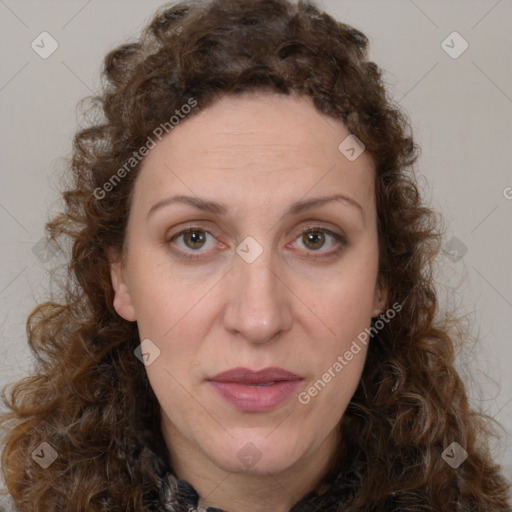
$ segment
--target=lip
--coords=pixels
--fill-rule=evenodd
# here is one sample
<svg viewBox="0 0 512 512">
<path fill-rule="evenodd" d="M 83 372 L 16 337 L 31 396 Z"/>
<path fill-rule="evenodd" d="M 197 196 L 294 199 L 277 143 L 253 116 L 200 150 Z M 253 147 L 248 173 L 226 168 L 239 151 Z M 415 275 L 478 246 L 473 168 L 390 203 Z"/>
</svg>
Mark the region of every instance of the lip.
<svg viewBox="0 0 512 512">
<path fill-rule="evenodd" d="M 271 367 L 256 371 L 245 368 L 239 367 L 218 374 L 207 381 L 223 399 L 241 411 L 252 412 L 263 412 L 273 409 L 286 400 L 297 388 L 303 380 L 301 376 L 278 367 Z"/>
</svg>

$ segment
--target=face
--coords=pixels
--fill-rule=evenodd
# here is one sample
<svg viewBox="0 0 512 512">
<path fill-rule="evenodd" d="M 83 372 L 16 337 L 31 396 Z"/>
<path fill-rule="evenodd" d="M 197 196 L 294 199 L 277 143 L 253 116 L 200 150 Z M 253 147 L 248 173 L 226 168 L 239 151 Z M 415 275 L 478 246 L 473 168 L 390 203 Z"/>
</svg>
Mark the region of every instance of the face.
<svg viewBox="0 0 512 512">
<path fill-rule="evenodd" d="M 236 97 L 226 97 L 178 125 L 147 154 L 136 181 L 126 235 L 127 251 L 125 261 L 115 260 L 111 251 L 111 275 L 115 292 L 114 307 L 125 320 L 137 322 L 146 358 L 146 372 L 162 409 L 162 427 L 172 461 L 179 458 L 177 447 L 186 447 L 188 454 L 231 473 L 278 474 L 332 453 L 336 440 L 336 428 L 360 380 L 367 347 L 360 343 L 360 350 L 347 360 L 346 353 L 375 316 L 383 310 L 388 292 L 377 286 L 378 245 L 373 162 L 367 152 L 350 161 L 338 148 L 349 133 L 343 124 L 318 112 L 308 98 L 261 93 Z M 177 195 L 189 198 L 170 200 Z"/>
</svg>

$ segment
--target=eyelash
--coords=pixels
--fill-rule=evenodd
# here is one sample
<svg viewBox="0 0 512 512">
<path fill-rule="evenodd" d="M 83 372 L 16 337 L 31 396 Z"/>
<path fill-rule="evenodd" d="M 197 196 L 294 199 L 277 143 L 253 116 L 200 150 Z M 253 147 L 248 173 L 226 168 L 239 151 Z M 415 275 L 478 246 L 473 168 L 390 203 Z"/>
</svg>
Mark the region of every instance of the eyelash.
<svg viewBox="0 0 512 512">
<path fill-rule="evenodd" d="M 305 256 L 307 258 L 331 257 L 338 254 L 344 248 L 349 245 L 344 236 L 325 228 L 318 226 L 308 226 L 295 240 L 306 233 L 315 232 L 321 232 L 329 235 L 338 243 L 338 247 L 334 250 L 328 251 L 320 256 Z M 181 249 L 175 250 L 172 251 L 179 253 L 179 256 L 189 260 L 193 260 L 204 257 L 200 254 L 207 251 L 200 250 L 189 252 Z M 169 244 L 181 236 L 189 232 L 194 231 L 204 232 L 213 236 L 210 232 L 202 228 L 195 226 L 191 226 L 186 229 L 170 237 L 165 242 Z M 315 251 L 307 251 L 310 252 L 317 252 Z"/>
</svg>

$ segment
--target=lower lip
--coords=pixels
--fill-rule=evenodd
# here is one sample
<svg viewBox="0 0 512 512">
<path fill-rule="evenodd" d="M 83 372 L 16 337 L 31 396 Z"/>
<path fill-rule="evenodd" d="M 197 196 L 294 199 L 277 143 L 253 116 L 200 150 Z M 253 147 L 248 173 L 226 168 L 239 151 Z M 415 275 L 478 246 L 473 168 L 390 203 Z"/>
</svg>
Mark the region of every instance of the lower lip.
<svg viewBox="0 0 512 512">
<path fill-rule="evenodd" d="M 270 410 L 276 407 L 287 399 L 297 388 L 300 384 L 302 380 L 293 380 L 289 381 L 279 381 L 271 385 L 258 387 L 230 382 L 226 382 L 208 381 L 214 388 L 226 401 L 242 411 L 253 412 L 261 412 Z"/>
</svg>

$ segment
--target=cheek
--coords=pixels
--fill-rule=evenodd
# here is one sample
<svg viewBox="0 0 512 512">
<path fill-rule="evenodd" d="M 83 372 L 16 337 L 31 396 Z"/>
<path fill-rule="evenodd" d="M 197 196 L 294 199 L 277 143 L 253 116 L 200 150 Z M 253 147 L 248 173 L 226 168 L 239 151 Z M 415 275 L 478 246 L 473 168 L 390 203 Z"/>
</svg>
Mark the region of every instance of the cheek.
<svg viewBox="0 0 512 512">
<path fill-rule="evenodd" d="M 162 250 L 143 251 L 133 254 L 130 272 L 130 296 L 136 312 L 139 331 L 142 336 L 163 340 L 165 342 L 173 336 L 181 323 L 189 314 L 193 314 L 195 309 L 203 306 L 202 298 L 207 290 L 199 281 L 193 282 L 186 277 L 186 273 L 192 273 L 190 269 L 177 272 L 175 267 L 165 260 L 165 255 Z"/>
<path fill-rule="evenodd" d="M 161 352 L 157 361 L 146 368 L 150 380 L 154 380 L 157 389 L 186 383 L 193 374 L 196 381 L 197 356 L 201 353 L 202 344 L 211 326 L 211 320 L 214 314 L 210 291 L 215 281 L 202 279 L 192 281 L 178 274 L 170 275 L 169 268 L 160 265 L 134 267 L 134 276 L 138 272 L 137 279 L 133 279 L 132 298 L 137 316 L 137 323 L 140 339 L 151 339 Z"/>
<path fill-rule="evenodd" d="M 308 304 L 313 314 L 302 318 L 308 332 L 307 340 L 308 346 L 303 349 L 303 361 L 311 370 L 309 386 L 305 391 L 303 404 L 310 401 L 314 408 L 333 408 L 332 413 L 341 414 L 352 396 L 358 384 L 364 366 L 369 339 L 367 331 L 371 325 L 371 318 L 374 304 L 375 286 L 378 261 L 369 250 L 366 258 L 360 253 L 352 258 L 329 283 L 320 289 L 304 289 L 301 293 L 308 298 Z"/>
<path fill-rule="evenodd" d="M 324 279 L 321 286 L 314 286 L 308 281 L 303 281 L 301 287 L 296 289 L 298 294 L 306 299 L 305 302 L 318 317 L 321 322 L 330 332 L 331 336 L 327 338 L 328 345 L 339 346 L 340 340 L 348 340 L 355 336 L 371 322 L 371 316 L 374 308 L 375 290 L 378 268 L 378 260 L 373 250 L 350 253 L 336 271 L 331 274 L 328 279 Z"/>
<path fill-rule="evenodd" d="M 327 424 L 321 427 L 327 430 L 335 427 L 342 417 L 360 381 L 361 376 L 366 356 L 366 349 L 363 345 L 358 353 L 353 355 L 350 361 L 345 358 L 346 351 L 329 361 L 317 378 L 304 392 L 301 396 L 302 403 L 309 399 L 311 416 L 319 422 Z"/>
</svg>

